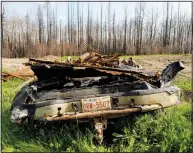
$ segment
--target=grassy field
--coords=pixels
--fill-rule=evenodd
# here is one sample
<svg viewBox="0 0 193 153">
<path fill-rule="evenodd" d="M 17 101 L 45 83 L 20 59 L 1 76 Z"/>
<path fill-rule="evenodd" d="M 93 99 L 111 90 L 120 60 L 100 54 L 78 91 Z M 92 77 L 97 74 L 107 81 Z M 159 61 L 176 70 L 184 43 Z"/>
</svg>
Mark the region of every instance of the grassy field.
<svg viewBox="0 0 193 153">
<path fill-rule="evenodd" d="M 100 146 L 93 143 L 92 140 L 94 136 L 91 127 L 85 123 L 80 124 L 76 123 L 71 123 L 55 124 L 52 126 L 46 126 L 42 125 L 41 128 L 35 129 L 31 131 L 27 128 L 11 123 L 10 118 L 10 107 L 13 99 L 17 91 L 16 88 L 24 82 L 17 79 L 13 79 L 2 84 L 2 151 L 5 152 L 52 152 L 93 152 L 113 152 L 117 151 L 126 152 L 193 152 L 192 130 L 191 117 L 192 109 L 190 100 L 185 101 L 182 97 L 182 103 L 177 106 L 171 107 L 162 112 L 155 114 L 150 113 L 146 114 L 135 115 L 116 120 L 116 124 L 112 125 L 108 125 L 108 130 L 106 130 L 104 134 L 105 138 L 104 144 Z M 183 89 L 188 90 L 192 90 L 192 82 L 185 77 L 181 76 L 175 80 L 174 84 Z"/>
</svg>

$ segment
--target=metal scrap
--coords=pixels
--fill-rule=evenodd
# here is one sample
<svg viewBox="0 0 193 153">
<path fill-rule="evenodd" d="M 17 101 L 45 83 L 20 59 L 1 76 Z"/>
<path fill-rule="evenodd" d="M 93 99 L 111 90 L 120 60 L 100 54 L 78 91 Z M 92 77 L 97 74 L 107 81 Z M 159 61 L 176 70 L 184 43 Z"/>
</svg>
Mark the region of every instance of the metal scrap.
<svg viewBox="0 0 193 153">
<path fill-rule="evenodd" d="M 49 78 L 59 76 L 67 76 L 73 78 L 92 77 L 105 76 L 103 75 L 114 76 L 133 76 L 139 79 L 147 82 L 158 87 L 171 81 L 172 78 L 176 75 L 178 71 L 179 71 L 185 68 L 181 62 L 175 62 L 164 69 L 162 73 L 158 71 L 159 72 L 154 72 L 150 70 L 141 69 L 136 63 L 132 58 L 129 58 L 128 62 L 124 60 L 120 61 L 119 58 L 120 54 L 116 54 L 111 56 L 103 56 L 96 52 L 87 52 L 79 57 L 79 59 L 75 60 L 71 60 L 66 62 L 62 61 L 52 61 L 30 58 L 28 63 L 23 63 L 26 65 L 31 66 L 32 69 L 40 81 L 41 80 L 47 79 Z M 133 60 L 133 65 L 132 63 Z"/>
<path fill-rule="evenodd" d="M 46 120 L 49 121 L 64 120 L 80 119 L 87 118 L 92 118 L 97 117 L 104 116 L 108 118 L 108 116 L 111 116 L 112 119 L 112 116 L 116 116 L 119 115 L 123 116 L 124 113 L 125 115 L 129 113 L 138 112 L 142 111 L 141 110 L 141 108 L 124 108 L 126 109 L 116 110 L 111 110 L 105 111 L 107 110 L 102 111 L 92 112 L 81 113 L 74 115 L 64 115 L 60 117 L 56 116 L 58 117 L 46 117 Z"/>
<path fill-rule="evenodd" d="M 136 63 L 132 63 L 132 59 L 120 61 L 119 54 L 117 54 L 110 56 L 103 56 L 96 52 L 89 52 L 80 56 L 80 58 L 76 60 L 72 60 L 69 58 L 66 62 L 62 61 L 52 61 L 30 58 L 28 63 L 23 64 L 30 66 L 32 70 L 37 77 L 37 81 L 30 82 L 22 88 L 20 92 L 18 92 L 14 99 L 10 110 L 12 113 L 11 119 L 16 122 L 28 120 L 30 125 L 34 120 L 41 121 L 77 120 L 85 120 L 94 121 L 95 132 L 97 140 L 101 145 L 103 139 L 103 132 L 107 127 L 107 119 L 125 116 L 132 113 L 150 111 L 171 106 L 179 103 L 179 98 L 175 95 L 179 90 L 178 88 L 168 86 L 178 72 L 185 68 L 181 62 L 176 62 L 169 64 L 161 73 L 160 71 L 156 72 L 139 68 Z"/>
</svg>

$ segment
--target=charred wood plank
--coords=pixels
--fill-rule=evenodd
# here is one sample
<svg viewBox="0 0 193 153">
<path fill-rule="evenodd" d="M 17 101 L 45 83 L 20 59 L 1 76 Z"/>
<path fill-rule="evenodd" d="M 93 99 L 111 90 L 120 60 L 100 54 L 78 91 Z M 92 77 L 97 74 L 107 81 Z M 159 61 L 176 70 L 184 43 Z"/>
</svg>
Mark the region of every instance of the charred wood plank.
<svg viewBox="0 0 193 153">
<path fill-rule="evenodd" d="M 23 80 L 27 80 L 26 79 L 16 74 L 12 73 L 4 72 L 6 74 L 10 76 L 18 78 Z"/>
</svg>

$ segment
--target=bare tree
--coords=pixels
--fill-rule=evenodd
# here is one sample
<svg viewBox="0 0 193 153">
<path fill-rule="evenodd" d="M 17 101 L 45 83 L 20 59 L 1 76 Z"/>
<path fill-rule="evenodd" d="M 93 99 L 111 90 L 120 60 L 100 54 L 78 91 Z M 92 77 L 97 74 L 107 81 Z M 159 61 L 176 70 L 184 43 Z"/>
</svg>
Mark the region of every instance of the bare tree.
<svg viewBox="0 0 193 153">
<path fill-rule="evenodd" d="M 143 31 L 143 24 L 145 12 L 145 3 L 141 3 L 143 2 L 139 3 L 138 4 L 138 5 L 135 10 L 135 21 L 136 37 L 136 53 L 138 56 L 141 52 L 142 43 Z"/>
<path fill-rule="evenodd" d="M 60 44 L 62 44 L 62 29 L 61 24 L 62 26 L 62 20 L 60 18 Z"/>
<path fill-rule="evenodd" d="M 69 40 L 71 40 L 70 35 L 71 37 L 70 30 L 70 15 L 69 11 L 70 13 L 69 8 L 69 1 L 68 4 L 68 39 L 69 45 L 71 41 Z"/>
<path fill-rule="evenodd" d="M 49 2 L 45 2 L 45 4 L 47 15 L 47 45 L 48 45 L 50 40 L 49 31 L 49 13 L 50 9 L 49 11 L 50 7 L 50 2 L 48 1 Z"/>
<path fill-rule="evenodd" d="M 79 51 L 80 43 L 80 32 L 79 27 L 80 27 L 79 14 L 79 2 L 77 2 L 77 19 L 78 25 L 77 29 L 78 33 L 77 31 L 78 35 L 77 42 L 77 47 Z M 80 53 L 79 52 L 79 54 L 80 54 Z"/>
<path fill-rule="evenodd" d="M 107 21 L 106 17 L 105 15 L 105 17 L 104 30 L 105 39 L 104 37 L 105 40 L 104 45 L 104 54 L 106 54 L 107 50 L 107 23 L 106 19 Z"/>
<path fill-rule="evenodd" d="M 107 10 L 104 12 L 103 2 L 101 2 L 100 14 L 93 15 L 93 10 L 89 2 L 88 5 L 87 12 L 85 15 L 83 3 L 77 3 L 76 9 L 74 12 L 74 3 L 67 3 L 67 23 L 61 19 L 58 23 L 57 4 L 55 8 L 48 1 L 43 7 L 39 5 L 37 7 L 37 11 L 35 21 L 30 14 L 26 12 L 26 16 L 22 17 L 14 15 L 10 16 L 4 15 L 5 11 L 3 6 L 3 11 L 1 15 L 2 19 L 2 52 L 4 57 L 22 57 L 33 56 L 35 57 L 44 56 L 48 54 L 59 55 L 78 55 L 84 53 L 86 50 L 91 52 L 91 48 L 99 48 L 101 54 L 111 54 L 116 52 L 120 52 L 126 54 L 166 53 L 172 54 L 175 53 L 183 53 L 181 54 L 191 53 L 191 44 L 192 28 L 190 16 L 187 12 L 184 13 L 180 11 L 180 2 L 177 7 L 177 13 L 169 2 L 166 3 L 165 16 L 158 16 L 158 12 L 153 9 L 147 12 L 145 2 L 138 2 L 135 8 L 135 16 L 131 17 L 127 15 L 127 9 L 124 10 L 123 22 L 119 22 L 116 18 L 116 10 L 111 11 L 111 2 L 107 3 Z M 43 9 L 45 9 L 45 18 L 44 15 Z M 89 44 L 86 48 L 85 43 Z"/>
<path fill-rule="evenodd" d="M 114 9 L 113 18 L 113 24 L 112 22 L 113 26 L 112 24 L 113 28 L 113 53 L 116 52 L 116 38 L 115 25 L 115 11 Z"/>
<path fill-rule="evenodd" d="M 111 44 L 111 26 L 110 28 L 111 24 L 111 18 L 110 20 L 111 14 L 111 6 L 109 1 L 108 10 L 108 46 L 107 50 L 108 54 L 109 55 Z"/>
<path fill-rule="evenodd" d="M 167 44 L 168 45 L 169 44 L 168 37 L 168 28 L 169 14 L 169 2 L 167 2 L 167 10 L 166 19 L 165 23 L 166 21 L 165 25 L 165 29 L 164 33 L 165 33 L 163 41 L 163 45 L 165 48 Z"/>
<path fill-rule="evenodd" d="M 4 46 L 4 40 L 3 42 L 4 36 L 3 38 L 4 34 L 3 36 L 4 27 L 4 23 L 5 13 L 5 8 L 3 4 L 2 8 L 1 21 L 1 29 L 2 27 L 1 32 L 1 43 L 3 48 Z"/>
<path fill-rule="evenodd" d="M 41 44 L 43 40 L 43 27 L 44 29 L 43 22 L 43 12 L 42 12 L 40 4 L 39 3 L 37 16 L 38 18 L 38 22 L 39 36 L 39 43 Z"/>
<path fill-rule="evenodd" d="M 82 7 L 81 20 L 81 45 L 83 43 L 84 39 L 84 22 L 83 15 L 84 17 L 83 10 L 83 4 L 82 2 Z"/>
<path fill-rule="evenodd" d="M 100 29 L 101 29 L 100 35 L 101 35 L 100 40 L 101 44 L 100 42 L 100 50 L 102 54 L 103 50 L 103 22 L 102 24 L 103 20 L 103 15 L 102 2 L 101 3 L 101 25 Z"/>
<path fill-rule="evenodd" d="M 87 43 L 90 44 L 90 23 L 89 18 L 90 20 L 90 16 L 89 12 L 90 14 L 89 5 L 89 1 L 88 4 L 88 11 L 87 24 Z M 89 50 L 89 46 L 87 44 L 87 53 Z"/>
<path fill-rule="evenodd" d="M 71 25 L 70 23 L 71 27 L 70 30 L 71 28 L 71 41 L 70 39 L 71 43 L 70 44 L 74 43 L 73 42 L 73 16 L 74 18 L 73 14 L 73 10 L 74 12 L 73 7 L 73 3 L 71 3 Z"/>
<path fill-rule="evenodd" d="M 55 39 L 57 43 L 58 37 L 58 32 L 57 19 L 57 5 L 56 3 L 56 7 L 55 18 Z"/>
<path fill-rule="evenodd" d="M 126 54 L 126 51 L 127 47 L 126 49 L 127 40 L 127 36 L 126 38 L 127 34 L 127 8 L 125 8 L 125 15 L 124 28 L 124 42 L 123 49 L 123 53 Z"/>
</svg>

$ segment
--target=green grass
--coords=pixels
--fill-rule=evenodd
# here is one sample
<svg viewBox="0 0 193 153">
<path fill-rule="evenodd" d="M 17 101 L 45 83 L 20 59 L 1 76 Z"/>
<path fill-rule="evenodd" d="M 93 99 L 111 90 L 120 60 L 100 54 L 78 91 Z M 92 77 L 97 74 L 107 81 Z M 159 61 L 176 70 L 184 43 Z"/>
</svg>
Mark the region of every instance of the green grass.
<svg viewBox="0 0 193 153">
<path fill-rule="evenodd" d="M 142 152 L 146 151 L 149 152 L 186 152 L 192 150 L 191 129 L 191 104 L 182 104 L 182 105 L 168 109 L 166 114 L 164 113 L 156 114 L 155 116 L 146 114 L 137 118 L 135 117 L 133 121 L 135 124 L 126 123 L 124 130 L 124 134 L 120 135 L 116 135 L 118 142 L 118 146 L 119 146 L 117 151 L 130 152 Z"/>
<path fill-rule="evenodd" d="M 99 146 L 92 143 L 93 136 L 92 129 L 86 124 L 69 123 L 71 124 L 61 124 L 51 127 L 42 125 L 41 128 L 30 131 L 30 129 L 15 124 L 10 121 L 10 111 L 11 104 L 16 92 L 12 92 L 24 81 L 17 79 L 13 80 L 10 80 L 2 84 L 2 152 L 33 152 L 37 151 L 46 152 L 66 152 L 64 151 L 73 152 L 110 152 L 114 151 L 133 152 L 193 152 L 191 134 L 192 127 L 191 120 L 191 103 L 183 101 L 180 105 L 168 108 L 163 113 L 151 114 L 141 114 L 137 116 L 131 116 L 116 120 L 116 125 L 112 126 L 108 125 L 108 130 L 113 132 L 113 136 L 105 135 L 107 140 L 112 138 L 113 142 Z M 181 88 L 191 90 L 191 83 L 184 79 L 186 78 L 178 77 L 174 83 L 178 85 Z"/>
<path fill-rule="evenodd" d="M 183 90 L 191 90 L 192 92 L 192 80 L 191 79 L 186 77 L 187 76 L 181 76 L 183 75 L 179 76 L 178 76 L 173 83 L 174 84 L 178 87 Z"/>
<path fill-rule="evenodd" d="M 78 58 L 78 56 L 71 56 L 71 60 L 77 60 Z M 69 56 L 65 56 L 61 57 L 61 60 L 67 60 L 67 57 Z"/>
</svg>

